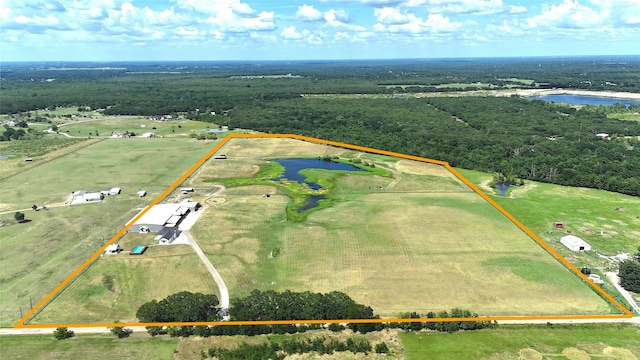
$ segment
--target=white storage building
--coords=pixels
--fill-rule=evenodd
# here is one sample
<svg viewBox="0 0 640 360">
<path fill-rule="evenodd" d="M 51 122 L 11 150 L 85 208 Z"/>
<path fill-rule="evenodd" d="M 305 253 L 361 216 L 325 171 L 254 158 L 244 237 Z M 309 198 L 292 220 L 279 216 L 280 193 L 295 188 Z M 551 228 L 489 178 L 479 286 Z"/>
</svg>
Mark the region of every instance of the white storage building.
<svg viewBox="0 0 640 360">
<path fill-rule="evenodd" d="M 592 248 L 591 245 L 586 242 L 582 239 L 576 236 L 572 235 L 568 235 L 561 237 L 561 243 L 566 246 L 570 250 L 575 252 L 584 251 L 591 251 Z"/>
</svg>

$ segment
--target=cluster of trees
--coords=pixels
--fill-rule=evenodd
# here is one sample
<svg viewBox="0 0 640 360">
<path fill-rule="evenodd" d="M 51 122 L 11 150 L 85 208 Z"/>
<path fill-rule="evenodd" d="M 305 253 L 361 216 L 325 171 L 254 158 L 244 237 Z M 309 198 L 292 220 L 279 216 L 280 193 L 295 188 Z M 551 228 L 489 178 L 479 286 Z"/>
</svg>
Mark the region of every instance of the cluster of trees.
<svg viewBox="0 0 640 360">
<path fill-rule="evenodd" d="M 253 290 L 247 297 L 233 299 L 229 309 L 230 321 L 286 320 L 318 320 L 379 319 L 370 307 L 357 303 L 347 295 L 336 291 L 324 294 L 320 293 L 286 291 L 282 292 Z M 213 295 L 194 294 L 186 292 L 180 292 L 158 302 L 154 301 L 141 305 L 136 316 L 143 322 L 183 322 L 220 320 L 217 309 L 217 298 Z M 197 336 L 244 335 L 250 336 L 273 333 L 278 334 L 295 334 L 324 327 L 317 324 L 284 324 L 282 325 L 200 326 L 151 326 L 146 329 L 153 336 L 163 334 L 179 337 Z M 348 323 L 347 327 L 355 332 L 365 333 L 390 328 L 398 328 L 418 331 L 422 329 L 449 332 L 480 329 L 497 326 L 492 321 L 471 321 L 455 320 L 457 321 L 408 321 L 404 323 Z M 477 319 L 479 315 L 468 310 L 456 308 L 450 311 L 429 312 L 422 316 L 416 312 L 406 313 L 400 317 L 409 319 L 426 318 L 462 318 Z M 337 332 L 344 330 L 346 326 L 333 322 L 327 329 Z"/>
<path fill-rule="evenodd" d="M 4 141 L 19 140 L 29 138 L 40 135 L 40 134 L 33 129 L 28 127 L 28 125 L 24 121 L 20 121 L 22 122 L 17 123 L 15 127 L 4 125 L 3 127 L 4 129 L 0 135 L 0 141 Z"/>
<path fill-rule="evenodd" d="M 211 111 L 220 112 L 251 103 L 296 98 L 303 94 L 389 94 L 422 91 L 444 91 L 433 86 L 442 84 L 459 83 L 465 84 L 482 83 L 500 87 L 516 85 L 522 87 L 553 87 L 640 92 L 640 62 L 633 58 L 616 61 L 605 58 L 561 59 L 419 60 L 297 62 L 277 62 L 256 64 L 232 62 L 173 64 L 118 64 L 119 68 L 107 69 L 103 71 L 79 70 L 66 72 L 15 64 L 0 68 L 0 75 L 3 79 L 3 101 L 0 105 L 0 113 L 13 113 L 62 106 L 101 108 L 108 114 L 155 115 L 199 109 L 203 115 Z M 296 76 L 271 77 L 275 74 L 292 74 Z M 42 81 L 49 78 L 57 79 L 51 82 Z"/>
<path fill-rule="evenodd" d="M 371 352 L 387 354 L 389 350 L 388 346 L 383 342 L 377 343 L 374 349 L 368 340 L 348 338 L 345 342 L 334 339 L 327 339 L 324 337 L 315 337 L 317 338 L 297 339 L 286 339 L 281 342 L 271 341 L 267 343 L 256 345 L 252 345 L 244 343 L 234 349 L 220 348 L 209 348 L 206 354 L 210 357 L 214 357 L 221 360 L 268 359 L 284 359 L 286 356 L 296 354 L 304 354 L 314 352 L 320 355 L 330 355 L 336 352 L 342 352 L 349 351 L 355 354 L 362 353 L 367 354 Z"/>
<path fill-rule="evenodd" d="M 306 319 L 310 320 L 323 319 L 371 319 L 375 317 L 372 308 L 361 304 L 357 303 L 346 294 L 336 291 L 325 294 L 308 292 L 292 292 L 287 290 L 283 292 L 253 290 L 248 296 L 232 299 L 229 313 L 234 320 L 245 321 L 268 320 L 293 320 Z"/>
<path fill-rule="evenodd" d="M 160 301 L 153 300 L 143 304 L 139 307 L 136 313 L 136 317 L 142 322 L 185 322 L 208 321 L 216 321 L 221 319 L 218 306 L 219 302 L 216 295 L 211 294 L 193 293 L 185 291 L 170 295 L 166 298 Z"/>
<path fill-rule="evenodd" d="M 418 331 L 425 329 L 446 332 L 454 332 L 462 330 L 474 330 L 497 327 L 497 322 L 487 321 L 429 321 L 425 322 L 417 322 L 395 323 L 388 324 L 387 327 L 397 327 L 405 330 Z M 415 319 L 420 318 L 427 318 L 431 319 L 438 318 L 479 318 L 478 314 L 465 309 L 454 308 L 450 312 L 442 311 L 437 313 L 433 312 L 429 312 L 422 316 L 416 312 L 402 314 L 401 318 Z"/>
<path fill-rule="evenodd" d="M 256 103 L 250 107 L 236 108 L 229 116 L 229 125 L 235 128 L 247 128 L 270 133 L 293 133 L 447 161 L 453 166 L 501 174 L 505 176 L 572 186 L 592 187 L 636 196 L 640 195 L 640 142 L 632 137 L 640 135 L 640 123 L 607 118 L 605 114 L 588 110 L 576 110 L 567 106 L 513 97 L 504 98 L 488 97 L 435 97 L 416 99 L 342 99 L 308 98 Z M 614 140 L 606 141 L 594 136 L 600 132 L 610 133 Z"/>
<path fill-rule="evenodd" d="M 619 271 L 618 275 L 620 279 L 620 285 L 625 289 L 632 292 L 640 293 L 640 246 L 638 252 L 633 258 L 626 260 L 621 263 L 619 267 Z"/>
<path fill-rule="evenodd" d="M 64 72 L 17 66 L 0 70 L 3 79 L 3 101 L 0 105 L 0 113 L 18 113 L 30 110 L 69 105 L 104 109 L 107 114 L 152 115 L 185 112 L 191 119 L 274 133 L 294 133 L 448 161 L 453 166 L 503 174 L 509 177 L 609 190 L 631 195 L 640 195 L 640 142 L 632 137 L 640 135 L 640 123 L 607 118 L 607 113 L 624 110 L 624 106 L 574 108 L 518 98 L 470 97 L 434 97 L 418 99 L 400 96 L 381 99 L 301 98 L 300 94 L 389 94 L 434 90 L 434 85 L 450 83 L 507 85 L 617 90 L 640 93 L 640 62 L 628 58 L 621 62 L 603 58 L 588 59 L 502 59 L 463 61 L 438 60 L 271 63 L 258 66 L 233 62 L 190 64 L 183 69 L 184 64 L 131 64 L 102 72 L 88 71 Z M 600 132 L 611 133 L 614 141 L 600 141 L 594 135 Z M 54 82 L 29 81 L 36 79 L 57 78 Z M 296 76 L 260 76 L 291 73 Z M 5 139 L 20 135 L 6 133 Z"/>
</svg>

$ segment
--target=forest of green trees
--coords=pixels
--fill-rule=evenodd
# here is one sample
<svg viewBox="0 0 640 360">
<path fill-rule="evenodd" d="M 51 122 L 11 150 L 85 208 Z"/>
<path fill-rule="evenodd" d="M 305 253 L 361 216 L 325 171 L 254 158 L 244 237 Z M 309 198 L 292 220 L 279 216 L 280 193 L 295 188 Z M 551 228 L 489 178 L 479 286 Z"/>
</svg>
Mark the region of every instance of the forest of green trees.
<svg viewBox="0 0 640 360">
<path fill-rule="evenodd" d="M 555 87 L 640 93 L 640 59 L 636 57 L 616 59 L 594 57 L 557 59 L 543 58 L 516 59 L 347 61 L 343 62 L 189 63 L 150 63 L 118 64 L 106 70 L 87 70 L 59 71 L 65 64 L 16 64 L 0 67 L 2 98 L 0 113 L 30 116 L 29 111 L 66 106 L 103 109 L 106 114 L 151 115 L 181 113 L 191 119 L 270 133 L 294 133 L 447 161 L 457 167 L 500 173 L 505 176 L 572 186 L 584 186 L 639 196 L 640 189 L 640 123 L 606 117 L 610 111 L 639 112 L 640 105 L 599 107 L 587 106 L 578 110 L 572 107 L 519 97 L 467 96 L 442 97 L 414 96 L 410 93 L 475 89 L 479 86 L 490 86 L 494 89 Z M 20 131 L 6 129 L 2 137 L 8 141 L 21 137 Z M 613 140 L 605 141 L 596 137 L 595 133 L 609 133 Z M 437 88 L 442 84 L 458 84 L 451 88 Z M 92 64 L 72 64 L 76 69 Z M 339 96 L 361 94 L 378 97 Z"/>
</svg>

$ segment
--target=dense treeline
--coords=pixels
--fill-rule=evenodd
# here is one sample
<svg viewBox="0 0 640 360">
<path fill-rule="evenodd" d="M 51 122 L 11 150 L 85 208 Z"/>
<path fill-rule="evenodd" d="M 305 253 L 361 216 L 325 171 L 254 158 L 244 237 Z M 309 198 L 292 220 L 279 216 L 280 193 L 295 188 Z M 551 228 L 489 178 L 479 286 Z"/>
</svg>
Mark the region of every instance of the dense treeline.
<svg viewBox="0 0 640 360">
<path fill-rule="evenodd" d="M 592 187 L 633 195 L 640 195 L 640 142 L 635 138 L 624 138 L 640 135 L 640 126 L 637 122 L 608 119 L 604 113 L 588 109 L 576 110 L 566 106 L 514 97 L 506 98 L 484 97 L 436 97 L 416 99 L 328 99 L 306 98 L 257 103 L 250 107 L 239 108 L 230 114 L 229 125 L 238 128 L 247 128 L 272 133 L 294 133 L 447 161 L 453 166 L 517 176 L 521 178 L 564 185 Z M 601 132 L 608 133 L 613 137 L 612 141 L 602 140 L 594 135 Z"/>
<path fill-rule="evenodd" d="M 14 65 L 0 68 L 2 98 L 0 113 L 16 113 L 59 106 L 86 106 L 105 109 L 106 114 L 154 115 L 181 112 L 191 119 L 274 133 L 295 133 L 447 161 L 455 166 L 571 186 L 584 186 L 640 196 L 640 148 L 636 136 L 640 135 L 640 125 L 636 122 L 607 119 L 607 112 L 624 110 L 620 106 L 573 108 L 520 98 L 466 97 L 439 97 L 423 98 L 403 97 L 402 93 L 421 91 L 445 91 L 434 87 L 440 84 L 454 84 L 469 89 L 477 83 L 499 87 L 556 87 L 640 92 L 640 60 L 635 57 L 575 59 L 503 59 L 318 62 L 214 63 L 160 63 L 116 64 L 100 70 L 56 70 L 51 68 L 94 66 L 90 64 Z M 364 99 L 347 99 L 338 97 L 302 98 L 300 94 L 395 94 L 394 98 Z M 600 132 L 612 134 L 613 141 L 602 141 L 594 136 Z M 13 139 L 23 134 L 6 132 L 2 138 Z"/>
<path fill-rule="evenodd" d="M 478 83 L 499 88 L 508 86 L 549 88 L 553 87 L 634 92 L 640 93 L 640 60 L 636 57 L 596 57 L 590 58 L 547 59 L 543 58 L 517 59 L 343 61 L 321 62 L 273 62 L 253 63 L 231 62 L 141 63 L 113 63 L 103 68 L 90 63 L 48 64 L 5 64 L 0 67 L 0 89 L 4 95 L 0 106 L 0 113 L 15 113 L 61 106 L 87 106 L 106 109 L 108 114 L 151 115 L 188 111 L 198 109 L 219 112 L 258 101 L 293 98 L 305 94 L 367 94 L 433 91 L 448 91 L 433 86 L 444 84 L 464 84 L 460 88 L 472 89 Z"/>
<path fill-rule="evenodd" d="M 230 321 L 300 320 L 338 320 L 361 319 L 380 319 L 373 312 L 371 307 L 357 303 L 347 295 L 336 291 L 324 294 L 320 293 L 286 291 L 282 292 L 253 290 L 248 296 L 232 299 L 228 312 Z M 140 306 L 135 316 L 142 322 L 182 322 L 215 321 L 221 320 L 217 296 L 197 293 L 179 292 L 159 301 L 154 300 Z M 166 334 L 183 337 L 194 335 L 203 337 L 225 335 L 245 335 L 250 336 L 273 333 L 278 334 L 293 334 L 322 328 L 322 325 L 291 324 L 271 325 L 257 325 L 227 326 L 170 326 L 166 328 L 158 326 L 147 327 L 148 332 L 152 335 Z M 364 323 L 348 323 L 347 327 L 355 332 L 365 333 L 381 330 L 386 327 L 413 330 L 427 329 L 450 332 L 462 330 L 474 330 L 495 326 L 492 321 L 468 321 L 418 322 L 394 323 L 385 324 L 380 322 Z M 454 309 L 450 312 L 444 311 L 438 313 L 430 312 L 425 315 L 426 318 L 478 318 L 478 314 L 462 309 Z M 346 327 L 337 323 L 332 323 L 327 328 L 332 331 L 342 331 Z M 416 311 L 401 316 L 408 319 L 421 317 Z"/>
<path fill-rule="evenodd" d="M 372 308 L 357 303 L 344 293 L 334 291 L 326 294 L 306 292 L 299 293 L 288 291 L 282 292 L 253 290 L 247 297 L 232 299 L 229 313 L 234 320 L 244 321 L 259 320 L 290 320 L 307 319 L 311 320 L 322 319 L 365 319 L 374 318 Z"/>
<path fill-rule="evenodd" d="M 285 359 L 287 355 L 298 354 L 304 354 L 313 352 L 319 355 L 330 355 L 336 352 L 342 352 L 349 351 L 355 354 L 360 353 L 368 354 L 373 351 L 371 344 L 367 341 L 363 339 L 355 339 L 349 338 L 345 341 L 341 341 L 334 339 L 326 339 L 322 337 L 302 339 L 286 339 L 279 343 L 272 340 L 268 343 L 253 345 L 244 343 L 233 349 L 221 348 L 209 348 L 206 354 L 210 357 L 214 357 L 220 360 L 232 360 L 259 359 L 270 360 Z M 388 353 L 389 349 L 384 342 L 376 343 L 375 353 Z"/>
</svg>

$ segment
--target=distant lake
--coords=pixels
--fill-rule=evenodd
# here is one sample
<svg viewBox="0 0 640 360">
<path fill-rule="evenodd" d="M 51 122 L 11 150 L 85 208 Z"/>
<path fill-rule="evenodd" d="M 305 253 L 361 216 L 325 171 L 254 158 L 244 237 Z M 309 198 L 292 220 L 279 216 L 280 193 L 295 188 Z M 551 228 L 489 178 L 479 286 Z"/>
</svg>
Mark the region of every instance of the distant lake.
<svg viewBox="0 0 640 360">
<path fill-rule="evenodd" d="M 593 96 L 563 94 L 562 94 L 552 94 L 554 95 L 538 96 L 527 97 L 531 100 L 541 100 L 550 102 L 583 105 L 592 105 L 596 106 L 605 105 L 611 105 L 617 103 L 622 103 L 627 106 L 630 106 L 631 104 L 640 105 L 640 100 L 636 100 L 616 98 Z"/>
</svg>

